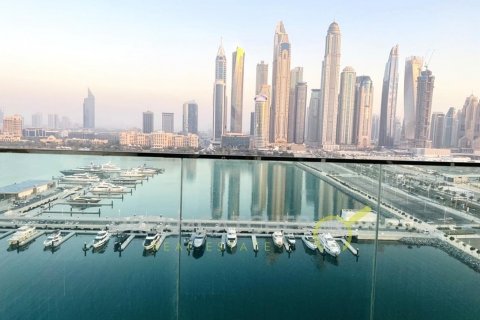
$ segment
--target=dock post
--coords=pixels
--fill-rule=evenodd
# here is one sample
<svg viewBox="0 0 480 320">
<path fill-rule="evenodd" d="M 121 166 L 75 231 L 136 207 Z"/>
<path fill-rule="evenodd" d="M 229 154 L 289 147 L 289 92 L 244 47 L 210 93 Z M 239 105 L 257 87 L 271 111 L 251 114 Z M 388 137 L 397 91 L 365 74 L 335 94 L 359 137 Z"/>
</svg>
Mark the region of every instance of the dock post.
<svg viewBox="0 0 480 320">
<path fill-rule="evenodd" d="M 113 209 L 113 199 L 111 202 L 111 206 Z"/>
<path fill-rule="evenodd" d="M 98 212 L 99 218 L 101 214 L 101 209 L 99 207 Z"/>
</svg>

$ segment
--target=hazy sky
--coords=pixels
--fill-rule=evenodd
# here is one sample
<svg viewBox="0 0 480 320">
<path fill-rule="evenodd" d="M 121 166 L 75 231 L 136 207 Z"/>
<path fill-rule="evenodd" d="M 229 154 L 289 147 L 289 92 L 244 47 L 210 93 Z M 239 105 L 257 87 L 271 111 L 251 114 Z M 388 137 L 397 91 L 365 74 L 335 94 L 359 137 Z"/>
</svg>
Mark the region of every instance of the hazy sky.
<svg viewBox="0 0 480 320">
<path fill-rule="evenodd" d="M 385 65 L 391 47 L 398 43 L 400 54 L 400 75 L 397 114 L 403 116 L 403 78 L 405 57 L 413 55 L 428 56 L 435 50 L 429 66 L 436 77 L 433 106 L 434 111 L 445 111 L 449 106 L 461 107 L 467 95 L 480 93 L 480 41 L 478 37 L 480 30 L 480 0 L 434 1 L 284 1 L 274 0 L 252 1 L 118 1 L 2 1 L 0 6 L 0 108 L 7 114 L 19 113 L 25 116 L 26 123 L 30 124 L 32 112 L 44 112 L 44 122 L 48 112 L 67 116 L 81 124 L 83 99 L 89 86 L 96 97 L 96 127 L 141 127 L 141 113 L 148 109 L 154 111 L 158 129 L 162 112 L 175 112 L 176 129 L 181 130 L 182 103 L 193 98 L 199 103 L 200 130 L 210 129 L 212 121 L 212 102 L 215 56 L 222 36 L 228 61 L 227 76 L 228 96 L 230 96 L 232 53 L 238 45 L 245 48 L 244 131 L 248 131 L 250 112 L 254 109 L 255 68 L 260 59 L 269 64 L 270 83 L 274 30 L 278 21 L 283 20 L 292 45 L 292 67 L 303 66 L 308 89 L 319 88 L 326 30 L 333 19 L 339 23 L 342 35 L 341 69 L 348 65 L 353 66 L 358 75 L 371 75 L 375 89 L 374 108 L 380 109 L 381 84 Z"/>
</svg>

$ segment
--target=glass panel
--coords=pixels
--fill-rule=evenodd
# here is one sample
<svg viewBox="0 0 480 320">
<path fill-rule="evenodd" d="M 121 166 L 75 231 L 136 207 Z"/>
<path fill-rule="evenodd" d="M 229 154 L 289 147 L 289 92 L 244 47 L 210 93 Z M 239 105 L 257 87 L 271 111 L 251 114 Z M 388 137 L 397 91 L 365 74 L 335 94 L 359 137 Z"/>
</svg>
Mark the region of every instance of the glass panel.
<svg viewBox="0 0 480 320">
<path fill-rule="evenodd" d="M 323 316 L 346 319 L 369 319 L 375 231 L 376 222 L 371 220 L 375 215 L 367 206 L 373 207 L 376 201 L 354 189 L 353 184 L 359 181 L 361 186 L 368 181 L 373 191 L 379 189 L 375 177 L 377 166 L 363 166 L 372 173 L 372 178 L 360 181 L 354 168 L 343 165 L 320 163 L 296 163 L 290 162 L 183 159 L 182 239 L 183 247 L 180 262 L 179 318 L 218 318 L 233 315 L 239 318 L 248 318 L 253 314 L 268 318 L 284 319 L 298 316 L 299 309 L 305 312 L 317 312 L 319 307 L 328 307 L 321 310 Z M 320 238 L 326 238 L 326 233 L 337 239 L 322 248 L 323 254 L 313 247 L 321 245 Z M 288 237 L 291 233 L 295 238 L 295 246 Z M 341 240 L 346 240 L 352 251 Z M 360 255 L 356 257 L 351 251 Z"/>
<path fill-rule="evenodd" d="M 0 284 L 0 319 L 76 319 L 121 318 L 137 319 L 151 317 L 177 318 L 177 295 L 178 255 L 175 249 L 178 238 L 177 220 L 179 215 L 181 168 L 179 159 L 38 154 L 17 154 L 1 153 L 0 160 L 2 164 L 0 194 L 0 238 Z M 147 232 L 159 232 L 165 237 L 160 247 L 154 243 L 153 248 L 158 250 L 144 251 L 144 243 Z M 29 242 L 30 234 L 19 234 L 16 242 L 8 243 L 20 226 L 34 226 L 37 238 Z M 60 231 L 60 237 L 49 239 L 56 229 Z M 105 238 L 97 232 L 103 229 L 108 232 Z"/>
<path fill-rule="evenodd" d="M 409 318 L 427 319 L 476 319 L 480 313 L 480 297 L 477 292 L 480 287 L 480 267 L 478 250 L 480 246 L 479 209 L 478 168 L 439 166 L 431 167 L 415 165 L 385 165 L 381 192 L 383 204 L 383 210 L 390 218 L 379 231 L 378 265 L 376 283 L 375 319 L 405 319 Z M 398 236 L 394 239 L 385 239 L 385 235 L 393 229 L 398 230 Z"/>
</svg>

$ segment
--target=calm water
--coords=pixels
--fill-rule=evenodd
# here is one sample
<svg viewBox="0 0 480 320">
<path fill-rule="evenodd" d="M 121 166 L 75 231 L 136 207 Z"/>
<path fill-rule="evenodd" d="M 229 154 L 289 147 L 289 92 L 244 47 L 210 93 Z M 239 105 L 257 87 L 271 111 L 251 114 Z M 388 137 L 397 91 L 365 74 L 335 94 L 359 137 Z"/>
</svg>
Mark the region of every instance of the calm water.
<svg viewBox="0 0 480 320">
<path fill-rule="evenodd" d="M 260 239 L 260 252 L 256 255 L 252 252 L 250 238 L 240 238 L 235 252 L 222 254 L 217 248 L 218 238 L 208 238 L 206 251 L 201 255 L 189 255 L 177 237 L 168 238 L 156 256 L 143 256 L 142 240 L 134 240 L 120 258 L 111 241 L 104 253 L 84 253 L 81 249 L 84 242 L 89 242 L 93 236 L 75 236 L 66 242 L 54 253 L 43 250 L 43 235 L 23 251 L 7 251 L 7 239 L 0 240 L 0 319 L 194 319 L 289 319 L 298 317 L 317 319 L 369 319 L 373 247 L 371 243 L 354 244 L 361 252 L 359 260 L 344 251 L 337 261 L 320 255 L 311 255 L 300 241 L 292 254 L 274 252 L 270 239 Z M 183 215 L 188 218 L 216 218 L 282 220 L 286 219 L 313 220 L 344 208 L 362 206 L 347 196 L 292 165 L 284 164 L 228 161 L 188 160 L 183 163 L 184 191 Z M 440 250 L 428 247 L 412 248 L 391 243 L 380 243 L 378 254 L 375 319 L 480 319 L 480 275 Z M 49 178 L 60 170 L 87 164 L 91 161 L 100 162 L 111 161 L 125 168 L 146 163 L 150 166 L 163 167 L 166 171 L 140 186 L 122 201 L 115 200 L 113 209 L 102 211 L 102 215 L 159 214 L 174 217 L 179 215 L 181 166 L 180 160 L 34 155 L 0 155 L 0 186 L 29 179 Z"/>
<path fill-rule="evenodd" d="M 180 212 L 180 195 L 183 167 L 183 218 L 188 219 L 272 220 L 277 221 L 289 220 L 314 221 L 324 216 L 339 213 L 342 208 L 363 208 L 362 204 L 310 174 L 289 163 L 234 161 L 219 161 L 187 159 L 183 160 L 151 158 L 51 155 L 33 154 L 29 155 L 15 154 L 0 154 L 2 166 L 0 173 L 0 186 L 6 185 L 30 179 L 50 179 L 61 175 L 59 170 L 75 168 L 93 163 L 104 163 L 110 161 L 124 169 L 145 165 L 165 169 L 165 173 L 149 179 L 132 191 L 132 195 L 126 194 L 123 200 L 113 200 L 113 208 L 106 206 L 101 207 L 101 217 L 141 215 L 161 215 L 178 219 Z M 53 210 L 61 211 L 70 216 L 70 206 L 56 205 Z M 84 213 L 98 213 L 98 208 L 84 209 Z M 46 218 L 62 215 L 45 213 Z M 73 217 L 81 217 L 74 213 Z M 110 203 L 111 199 L 103 202 Z"/>
</svg>

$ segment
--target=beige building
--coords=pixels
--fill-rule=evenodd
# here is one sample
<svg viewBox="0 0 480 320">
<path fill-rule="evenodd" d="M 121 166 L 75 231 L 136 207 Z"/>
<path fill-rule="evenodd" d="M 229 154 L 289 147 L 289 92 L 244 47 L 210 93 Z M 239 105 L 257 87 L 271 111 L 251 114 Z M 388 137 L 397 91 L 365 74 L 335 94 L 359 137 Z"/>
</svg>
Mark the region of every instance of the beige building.
<svg viewBox="0 0 480 320">
<path fill-rule="evenodd" d="M 134 146 L 149 147 L 158 149 L 169 148 L 198 148 L 199 144 L 199 140 L 198 136 L 194 134 L 182 135 L 160 131 L 153 132 L 149 134 L 145 134 L 137 131 L 126 131 L 120 133 L 120 145 L 125 146 Z"/>
<path fill-rule="evenodd" d="M 11 116 L 8 116 L 3 119 L 3 130 L 4 134 L 8 135 L 12 135 L 14 137 L 22 137 L 23 122 L 23 118 L 19 115 L 15 115 Z"/>
</svg>

